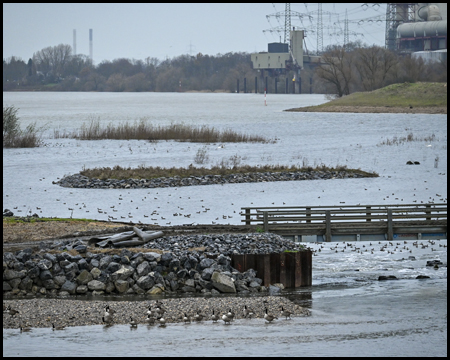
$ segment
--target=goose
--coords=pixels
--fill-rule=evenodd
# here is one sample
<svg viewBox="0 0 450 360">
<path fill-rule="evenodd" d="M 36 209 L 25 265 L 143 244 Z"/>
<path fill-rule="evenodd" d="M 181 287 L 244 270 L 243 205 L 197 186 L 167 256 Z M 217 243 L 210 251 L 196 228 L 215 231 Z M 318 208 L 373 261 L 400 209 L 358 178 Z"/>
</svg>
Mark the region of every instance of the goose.
<svg viewBox="0 0 450 360">
<path fill-rule="evenodd" d="M 102 317 L 102 322 L 107 324 L 110 325 L 113 320 L 112 315 L 108 313 L 104 313 L 106 314 Z"/>
<path fill-rule="evenodd" d="M 291 316 L 291 312 L 287 310 L 284 310 L 283 306 L 281 306 L 281 315 L 286 317 L 286 321 L 287 320 L 289 316 L 289 319 L 291 319 L 290 314 Z"/>
<path fill-rule="evenodd" d="M 158 318 L 159 324 L 160 322 L 160 327 L 164 327 L 166 324 L 166 322 L 164 318 L 163 317 L 159 317 L 161 318 Z"/>
<path fill-rule="evenodd" d="M 201 313 L 200 315 L 200 310 L 197 310 L 197 312 L 195 316 L 194 315 L 194 320 L 197 321 L 202 321 L 204 316 Z"/>
<path fill-rule="evenodd" d="M 227 323 L 230 324 L 232 319 L 226 314 L 225 313 L 222 317 L 222 321 L 223 320 L 226 325 Z"/>
<path fill-rule="evenodd" d="M 20 328 L 19 326 L 20 332 L 28 332 L 32 330 L 30 327 L 25 327 L 24 329 L 21 325 Z"/>
<path fill-rule="evenodd" d="M 52 322 L 52 330 L 62 330 L 66 328 L 63 326 L 55 326 L 54 322 L 53 324 Z"/>
<path fill-rule="evenodd" d="M 130 321 L 129 323 L 131 327 L 137 327 L 138 323 L 136 321 L 135 322 L 131 316 L 130 317 Z"/>
<path fill-rule="evenodd" d="M 156 310 L 151 310 L 151 306 L 149 306 L 147 313 L 147 315 L 152 316 L 156 316 L 158 315 L 158 311 Z"/>
<path fill-rule="evenodd" d="M 106 305 L 105 308 L 105 312 L 107 312 L 111 315 L 113 315 L 115 312 L 115 310 L 114 310 L 109 307 L 109 305 Z"/>
<path fill-rule="evenodd" d="M 154 325 L 155 323 L 155 318 L 150 315 L 149 314 L 145 320 L 145 322 L 149 325 Z"/>
<path fill-rule="evenodd" d="M 19 313 L 19 311 L 14 309 L 13 310 L 9 304 L 7 308 L 7 310 L 6 308 L 8 314 L 12 316 L 14 316 Z"/>
<path fill-rule="evenodd" d="M 213 322 L 217 322 L 219 320 L 219 316 L 214 313 L 214 309 L 212 310 L 212 314 L 211 318 Z"/>
<path fill-rule="evenodd" d="M 266 308 L 265 307 L 265 312 L 264 319 L 269 322 L 269 323 L 275 319 L 279 319 L 277 317 L 273 315 L 268 313 L 268 309 Z"/>
<path fill-rule="evenodd" d="M 231 311 L 231 308 L 230 308 L 227 314 L 227 315 L 232 321 L 233 319 L 234 321 L 235 313 Z"/>
<path fill-rule="evenodd" d="M 253 310 L 252 310 L 248 308 L 247 309 L 247 305 L 244 305 L 244 308 L 243 312 L 244 318 L 248 318 L 246 317 L 252 318 L 250 317 L 254 316 L 254 314 Z"/>
<path fill-rule="evenodd" d="M 185 312 L 184 315 L 183 319 L 184 323 L 191 323 L 191 319 L 190 318 Z"/>
</svg>

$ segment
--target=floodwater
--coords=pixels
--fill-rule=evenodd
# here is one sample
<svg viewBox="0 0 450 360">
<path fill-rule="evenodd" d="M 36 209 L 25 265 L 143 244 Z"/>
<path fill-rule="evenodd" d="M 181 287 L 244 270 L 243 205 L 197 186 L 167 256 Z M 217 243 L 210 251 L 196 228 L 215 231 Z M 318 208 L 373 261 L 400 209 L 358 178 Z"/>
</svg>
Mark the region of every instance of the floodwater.
<svg viewBox="0 0 450 360">
<path fill-rule="evenodd" d="M 300 305 L 310 309 L 311 317 L 293 317 L 291 321 L 281 318 L 268 325 L 263 319 L 237 319 L 229 325 L 207 321 L 189 324 L 169 324 L 165 327 L 139 325 L 137 329 L 132 329 L 127 325 L 70 327 L 60 331 L 53 331 L 49 328 L 35 329 L 28 333 L 20 333 L 18 329 L 3 330 L 3 356 L 88 356 L 211 356 L 447 356 L 447 266 L 442 266 L 437 269 L 425 266 L 428 260 L 439 260 L 447 264 L 446 240 L 435 240 L 433 244 L 425 241 L 426 248 L 412 246 L 413 240 L 401 245 L 412 249 L 407 256 L 390 246 L 388 242 L 373 244 L 374 254 L 352 252 L 348 245 L 361 246 L 362 242 L 342 243 L 309 244 L 315 250 L 321 248 L 321 252 L 313 258 L 313 283 L 312 287 L 284 290 L 280 296 L 285 296 Z M 378 281 L 379 275 L 395 275 L 399 280 Z M 378 250 L 385 244 L 393 254 Z M 430 278 L 418 280 L 416 275 L 426 275 Z M 342 250 L 347 245 L 343 253 L 335 251 L 336 246 Z"/>
<path fill-rule="evenodd" d="M 47 146 L 36 149 L 3 149 L 3 206 L 20 216 L 35 212 L 40 216 L 86 218 L 106 220 L 112 215 L 120 220 L 163 225 L 191 223 L 206 224 L 241 224 L 240 209 L 246 206 L 389 204 L 447 202 L 447 115 L 291 113 L 281 111 L 293 107 L 319 104 L 327 100 L 321 95 L 268 95 L 265 107 L 263 95 L 246 94 L 64 93 L 3 93 L 4 104 L 17 106 L 24 126 L 34 121 L 49 128 L 45 133 Z M 311 287 L 283 291 L 282 295 L 310 309 L 313 315 L 265 324 L 263 319 L 237 320 L 228 326 L 221 323 L 169 324 L 164 328 L 141 326 L 134 330 L 125 325 L 73 327 L 54 332 L 49 329 L 37 329 L 21 334 L 17 329 L 3 330 L 3 356 L 427 356 L 447 356 L 447 267 L 432 268 L 424 266 L 428 260 L 439 260 L 447 264 L 446 238 L 429 241 L 422 240 L 427 247 L 412 247 L 413 240 L 388 245 L 389 252 L 380 250 L 385 243 L 358 242 L 358 253 L 342 243 L 308 244 L 317 252 L 313 259 L 313 283 Z M 242 164 L 341 165 L 379 173 L 379 178 L 219 185 L 137 190 L 98 190 L 62 188 L 51 183 L 65 175 L 77 173 L 83 168 L 110 166 L 188 166 L 193 163 L 197 150 L 205 148 L 210 160 L 201 166 L 210 166 L 238 154 Z M 148 118 L 157 125 L 182 122 L 186 124 L 205 125 L 276 139 L 276 143 L 258 144 L 205 144 L 166 142 L 150 143 L 142 141 L 83 141 L 51 138 L 54 130 L 74 130 L 94 117 L 104 124 L 138 120 L 142 117 Z M 406 137 L 411 132 L 418 140 L 395 145 L 381 145 L 387 139 Z M 379 275 L 395 275 L 399 280 L 378 281 Z M 405 166 L 407 160 L 420 161 L 420 166 Z M 422 280 L 415 279 L 419 275 L 430 276 Z"/>
</svg>

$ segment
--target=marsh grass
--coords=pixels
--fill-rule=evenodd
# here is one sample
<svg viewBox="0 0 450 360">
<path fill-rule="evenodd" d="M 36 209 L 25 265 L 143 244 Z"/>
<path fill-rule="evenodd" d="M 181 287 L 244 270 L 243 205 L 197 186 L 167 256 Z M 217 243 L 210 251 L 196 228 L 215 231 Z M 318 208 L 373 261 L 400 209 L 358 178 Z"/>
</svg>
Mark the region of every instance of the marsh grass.
<svg viewBox="0 0 450 360">
<path fill-rule="evenodd" d="M 387 139 L 382 141 L 381 143 L 377 144 L 377 146 L 386 145 L 392 146 L 393 145 L 399 145 L 403 144 L 407 142 L 421 141 L 426 142 L 431 142 L 436 141 L 436 137 L 435 134 L 423 137 L 415 137 L 412 133 L 408 133 L 407 136 L 399 137 L 395 136 L 391 139 Z"/>
<path fill-rule="evenodd" d="M 150 141 L 173 140 L 183 142 L 201 142 L 205 143 L 224 142 L 258 142 L 265 143 L 274 142 L 274 140 L 270 140 L 260 136 L 253 136 L 244 134 L 240 134 L 230 129 L 226 129 L 222 131 L 217 130 L 213 127 L 209 127 L 205 125 L 199 126 L 188 125 L 180 123 L 163 126 L 151 124 L 147 119 L 143 118 L 133 123 L 125 122 L 114 126 L 111 122 L 105 127 L 100 127 L 100 118 L 91 118 L 87 123 L 83 123 L 80 129 L 70 134 L 59 130 L 54 132 L 54 138 L 64 137 L 65 138 L 74 138 L 82 140 L 101 140 L 105 139 L 120 140 L 146 140 Z"/>
<path fill-rule="evenodd" d="M 36 123 L 30 124 L 23 131 L 20 127 L 18 114 L 17 116 L 18 109 L 13 106 L 3 106 L 3 148 L 27 148 L 38 147 L 44 145 L 44 142 L 42 138 L 42 134 L 46 127 L 44 126 L 38 129 Z"/>
<path fill-rule="evenodd" d="M 126 179 L 150 179 L 168 177 L 178 177 L 183 178 L 193 176 L 219 175 L 224 176 L 234 174 L 259 173 L 270 172 L 296 172 L 300 171 L 309 172 L 315 171 L 332 172 L 338 172 L 345 171 L 349 173 L 353 173 L 360 174 L 366 177 L 377 177 L 379 174 L 366 172 L 359 169 L 349 169 L 344 165 L 339 165 L 335 167 L 329 167 L 322 164 L 314 168 L 310 166 L 304 167 L 277 165 L 262 165 L 254 166 L 246 165 L 229 167 L 217 165 L 210 168 L 200 167 L 195 167 L 191 164 L 188 168 L 177 168 L 145 167 L 142 165 L 135 168 L 123 168 L 117 165 L 112 168 L 108 167 L 89 169 L 83 169 L 80 174 L 88 177 L 102 180 L 113 179 L 123 180 Z"/>
</svg>

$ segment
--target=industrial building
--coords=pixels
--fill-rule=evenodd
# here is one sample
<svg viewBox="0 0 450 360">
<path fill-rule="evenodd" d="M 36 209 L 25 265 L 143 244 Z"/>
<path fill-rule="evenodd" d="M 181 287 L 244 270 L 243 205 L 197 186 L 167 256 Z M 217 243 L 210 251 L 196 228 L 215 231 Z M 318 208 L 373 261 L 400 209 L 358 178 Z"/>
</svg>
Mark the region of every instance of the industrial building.
<svg viewBox="0 0 450 360">
<path fill-rule="evenodd" d="M 409 54 L 414 57 L 421 57 L 425 60 L 433 61 L 436 60 L 446 61 L 447 57 L 447 3 L 410 3 L 406 4 L 388 4 L 387 14 L 386 47 L 403 55 Z M 395 44 L 392 40 L 392 36 L 395 32 Z"/>
</svg>

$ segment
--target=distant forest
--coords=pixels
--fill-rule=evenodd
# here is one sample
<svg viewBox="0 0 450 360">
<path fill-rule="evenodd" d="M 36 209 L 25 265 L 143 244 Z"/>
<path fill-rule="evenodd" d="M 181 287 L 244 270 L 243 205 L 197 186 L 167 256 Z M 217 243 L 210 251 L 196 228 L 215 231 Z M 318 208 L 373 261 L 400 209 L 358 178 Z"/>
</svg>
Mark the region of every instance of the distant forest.
<svg viewBox="0 0 450 360">
<path fill-rule="evenodd" d="M 253 70 L 249 53 L 241 52 L 212 55 L 204 55 L 200 53 L 194 56 L 183 55 L 162 61 L 153 57 L 148 57 L 143 60 L 121 58 L 110 61 L 103 61 L 95 66 L 86 55 L 72 55 L 71 45 L 61 44 L 38 51 L 27 62 L 14 56 L 3 60 L 3 91 L 53 91 L 170 92 L 200 91 L 211 92 L 236 92 L 238 78 L 240 85 L 240 92 L 243 92 L 244 77 L 247 79 L 246 86 L 247 92 L 255 92 L 255 77 L 258 77 L 258 92 L 264 92 L 264 82 L 260 72 Z M 370 91 L 393 83 L 422 81 L 447 82 L 447 62 L 425 63 L 422 59 L 409 56 L 400 56 L 381 47 L 364 45 L 359 41 L 343 47 L 329 46 L 322 55 L 322 64 L 312 69 L 307 68 L 301 71 L 301 76 L 303 93 L 317 93 L 334 94 L 340 97 L 356 91 Z M 286 75 L 279 75 L 278 92 L 284 93 L 284 84 Z M 275 90 L 274 80 L 270 78 L 267 91 L 272 94 Z"/>
</svg>

